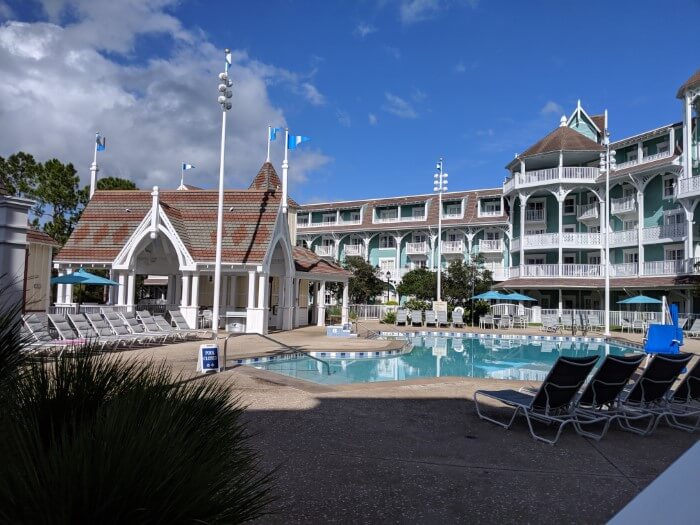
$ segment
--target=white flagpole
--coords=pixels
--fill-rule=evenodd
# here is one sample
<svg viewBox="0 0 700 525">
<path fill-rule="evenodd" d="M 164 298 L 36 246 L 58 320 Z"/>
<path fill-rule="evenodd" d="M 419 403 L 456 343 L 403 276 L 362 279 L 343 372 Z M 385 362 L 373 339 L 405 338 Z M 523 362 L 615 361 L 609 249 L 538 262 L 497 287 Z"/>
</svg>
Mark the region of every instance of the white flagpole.
<svg viewBox="0 0 700 525">
<path fill-rule="evenodd" d="M 270 156 L 271 136 L 271 126 L 268 126 L 267 145 L 267 153 L 266 162 L 270 162 Z"/>
<path fill-rule="evenodd" d="M 284 147 L 285 151 L 284 158 L 282 165 L 282 171 L 283 175 L 282 182 L 282 209 L 284 214 L 288 213 L 287 212 L 287 200 L 288 190 L 287 186 L 288 176 L 288 142 L 289 134 L 288 129 L 285 129 L 285 142 Z"/>
<path fill-rule="evenodd" d="M 185 162 L 181 163 L 181 181 L 180 188 L 184 188 L 184 163 Z"/>
<path fill-rule="evenodd" d="M 90 168 L 91 175 L 90 184 L 90 199 L 92 198 L 96 189 L 96 183 L 97 173 L 99 170 L 97 164 L 97 143 L 99 135 L 98 131 L 95 136 L 94 151 L 93 163 Z"/>
</svg>

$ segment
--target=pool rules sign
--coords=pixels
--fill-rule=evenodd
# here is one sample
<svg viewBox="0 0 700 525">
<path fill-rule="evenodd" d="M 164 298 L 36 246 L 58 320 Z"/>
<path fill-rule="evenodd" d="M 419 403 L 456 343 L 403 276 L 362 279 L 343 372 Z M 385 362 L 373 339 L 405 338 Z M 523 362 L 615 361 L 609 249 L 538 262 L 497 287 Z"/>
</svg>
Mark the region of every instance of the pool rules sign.
<svg viewBox="0 0 700 525">
<path fill-rule="evenodd" d="M 197 370 L 203 373 L 212 372 L 220 372 L 219 357 L 219 352 L 218 345 L 214 344 L 202 344 L 199 348 Z"/>
</svg>

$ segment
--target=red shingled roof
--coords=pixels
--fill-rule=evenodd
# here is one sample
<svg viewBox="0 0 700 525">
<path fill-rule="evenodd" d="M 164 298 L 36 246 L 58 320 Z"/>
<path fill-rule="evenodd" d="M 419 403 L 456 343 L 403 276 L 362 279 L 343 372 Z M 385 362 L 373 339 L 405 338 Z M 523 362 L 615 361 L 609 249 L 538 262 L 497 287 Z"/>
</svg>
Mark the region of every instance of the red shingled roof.
<svg viewBox="0 0 700 525">
<path fill-rule="evenodd" d="M 27 239 L 28 243 L 43 244 L 53 246 L 59 246 L 60 244 L 49 235 L 47 233 L 34 229 L 29 229 L 27 232 Z"/>
<path fill-rule="evenodd" d="M 566 126 L 560 126 L 522 153 L 519 157 L 528 157 L 541 154 L 558 151 L 604 151 L 603 147 L 579 132 Z"/>
<path fill-rule="evenodd" d="M 677 98 L 682 99 L 684 96 L 686 90 L 699 86 L 700 86 L 700 69 L 698 69 L 679 89 L 677 93 Z"/>
<path fill-rule="evenodd" d="M 317 255 L 312 251 L 302 247 L 293 247 L 293 257 L 295 264 L 296 271 L 306 272 L 316 274 L 332 275 L 338 277 L 349 277 L 353 274 L 346 270 L 336 263 L 322 258 Z"/>
<path fill-rule="evenodd" d="M 57 261 L 82 261 L 111 262 L 150 210 L 152 198 L 149 191 L 110 191 L 97 191 L 85 209 L 72 235 L 57 257 Z M 277 192 L 252 190 L 226 190 L 224 197 L 224 228 L 222 257 L 224 262 L 235 263 L 258 263 L 262 261 L 268 249 L 279 207 L 281 194 Z M 192 190 L 188 191 L 162 191 L 159 195 L 160 204 L 191 256 L 198 262 L 211 261 L 215 259 L 215 245 L 218 192 L 210 190 Z"/>
</svg>

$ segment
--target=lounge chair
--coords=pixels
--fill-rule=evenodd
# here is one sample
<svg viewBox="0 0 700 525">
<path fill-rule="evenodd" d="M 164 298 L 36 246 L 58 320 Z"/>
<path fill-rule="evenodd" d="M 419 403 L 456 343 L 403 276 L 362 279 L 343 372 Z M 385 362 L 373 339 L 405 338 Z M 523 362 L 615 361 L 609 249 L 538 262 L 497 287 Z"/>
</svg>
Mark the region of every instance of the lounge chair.
<svg viewBox="0 0 700 525">
<path fill-rule="evenodd" d="M 185 319 L 182 313 L 179 309 L 170 309 L 168 313 L 172 322 L 178 330 L 191 334 L 198 337 L 205 336 L 210 336 L 214 333 L 211 329 L 204 329 L 190 328 Z"/>
<path fill-rule="evenodd" d="M 50 334 L 47 323 L 48 321 L 45 314 L 30 314 L 23 317 L 24 328 L 23 335 L 32 337 L 26 341 L 26 347 L 34 351 L 57 351 L 61 352 L 66 349 L 74 346 L 73 342 L 56 339 Z"/>
<path fill-rule="evenodd" d="M 508 315 L 502 315 L 498 321 L 498 328 L 501 329 L 508 329 L 512 327 L 512 318 Z"/>
<path fill-rule="evenodd" d="M 527 316 L 523 315 L 515 315 L 513 321 L 513 327 L 525 329 L 528 325 L 528 321 Z"/>
<path fill-rule="evenodd" d="M 58 334 L 61 340 L 70 341 L 78 344 L 82 344 L 86 342 L 86 340 L 81 338 L 80 337 L 70 324 L 64 314 L 49 314 L 48 318 L 51 324 Z"/>
<path fill-rule="evenodd" d="M 492 328 L 494 328 L 494 320 L 493 315 L 487 314 L 488 315 L 484 315 L 479 318 L 479 324 L 480 328 L 484 328 L 484 329 L 488 326 Z"/>
<path fill-rule="evenodd" d="M 565 330 L 569 331 L 573 331 L 575 324 L 572 314 L 563 314 L 561 317 L 561 321 L 559 325 L 560 330 L 564 331 Z"/>
<path fill-rule="evenodd" d="M 679 317 L 678 322 L 678 328 L 680 329 L 684 329 L 688 321 L 688 318 L 685 318 Z"/>
<path fill-rule="evenodd" d="M 598 360 L 598 355 L 580 358 L 560 357 L 555 363 L 535 395 L 513 390 L 501 390 L 495 391 L 477 390 L 473 396 L 477 413 L 480 418 L 494 423 L 507 429 L 511 427 L 516 417 L 520 412 L 525 417 L 531 434 L 534 439 L 553 444 L 557 442 L 565 426 L 569 424 L 578 425 L 603 421 L 603 418 L 586 418 L 582 422 L 575 413 L 574 398 Z M 495 400 L 513 409 L 510 419 L 504 422 L 482 414 L 482 408 L 479 400 L 482 396 Z M 537 421 L 547 425 L 557 424 L 558 428 L 552 440 L 535 432 L 532 421 Z"/>
<path fill-rule="evenodd" d="M 632 326 L 631 322 L 626 318 L 621 317 L 620 324 L 621 328 L 621 332 L 624 333 L 625 329 L 627 329 L 628 333 L 631 332 Z M 699 327 L 700 329 L 700 324 Z"/>
<path fill-rule="evenodd" d="M 408 322 L 407 318 L 408 314 L 406 309 L 401 308 L 397 310 L 396 315 L 396 319 L 395 323 L 397 326 L 402 325 L 406 326 Z"/>
<path fill-rule="evenodd" d="M 428 310 L 424 312 L 425 314 L 425 325 L 428 326 L 437 326 L 437 323 L 435 313 L 433 310 Z"/>
<path fill-rule="evenodd" d="M 687 365 L 692 358 L 692 354 L 680 353 L 678 354 L 656 354 L 651 360 L 649 364 L 625 396 L 620 398 L 616 406 L 612 411 L 623 429 L 641 435 L 648 435 L 652 433 L 661 419 L 666 417 L 670 412 L 666 402 L 671 388 L 681 372 Z M 649 422 L 645 427 L 632 426 L 631 421 L 648 418 Z"/>
<path fill-rule="evenodd" d="M 410 311 L 411 326 L 423 326 L 423 320 L 421 311 L 417 310 Z"/>
<path fill-rule="evenodd" d="M 696 318 L 693 322 L 691 326 L 688 330 L 685 331 L 686 336 L 689 337 L 700 337 L 700 318 Z"/>
<path fill-rule="evenodd" d="M 440 327 L 449 327 L 450 325 L 447 312 L 443 310 L 439 310 L 436 315 L 437 319 L 437 326 Z"/>
<path fill-rule="evenodd" d="M 602 330 L 604 326 L 605 325 L 601 322 L 599 314 L 595 313 L 592 313 L 588 315 L 588 323 L 590 328 L 593 329 L 598 330 Z"/>
<path fill-rule="evenodd" d="M 453 327 L 462 327 L 464 326 L 463 315 L 461 310 L 454 310 L 452 314 L 452 323 Z"/>
<path fill-rule="evenodd" d="M 169 340 L 173 341 L 176 339 L 184 340 L 184 335 L 176 333 L 172 330 L 164 331 L 158 324 L 155 319 L 148 310 L 136 311 L 136 317 L 140 322 L 146 332 L 153 335 L 162 337 L 162 341 L 165 342 Z"/>
<path fill-rule="evenodd" d="M 107 348 L 115 348 L 120 345 L 121 340 L 110 333 L 108 334 L 102 335 L 95 330 L 90 323 L 85 314 L 80 313 L 78 314 L 68 314 L 68 318 L 71 323 L 77 332 L 80 338 L 93 341 L 100 345 L 100 349 L 103 350 Z"/>
<path fill-rule="evenodd" d="M 177 337 L 184 341 L 193 338 L 198 338 L 199 336 L 198 331 L 185 330 L 181 330 L 175 327 L 165 319 L 165 317 L 161 315 L 157 315 L 153 317 L 155 322 L 158 326 L 164 333 L 168 333 L 173 334 L 173 337 Z"/>
<path fill-rule="evenodd" d="M 617 417 L 614 412 L 609 412 L 629 382 L 634 373 L 645 358 L 641 353 L 622 356 L 608 355 L 602 363 L 578 399 L 576 409 L 577 413 L 583 418 L 599 419 L 601 417 L 605 418 L 605 423 L 601 432 L 597 433 L 588 432 L 577 427 L 577 431 L 582 435 L 598 440 L 606 434 L 610 425 Z"/>
<path fill-rule="evenodd" d="M 102 315 L 115 335 L 131 342 L 131 343 L 144 344 L 152 340 L 151 336 L 135 334 L 130 330 L 125 320 L 115 311 L 103 309 Z"/>
<path fill-rule="evenodd" d="M 542 325 L 541 330 L 547 332 L 555 332 L 560 329 L 560 325 L 556 317 L 552 316 L 542 316 Z"/>
<path fill-rule="evenodd" d="M 666 416 L 667 423 L 672 427 L 692 432 L 700 428 L 700 359 L 698 359 L 693 367 L 687 373 L 682 381 L 676 389 L 670 392 L 667 405 L 668 413 Z M 694 423 L 690 424 L 678 421 L 690 417 L 694 417 Z"/>
<path fill-rule="evenodd" d="M 169 338 L 169 335 L 159 331 L 158 333 L 150 333 L 143 324 L 140 323 L 134 312 L 120 312 L 119 314 L 126 324 L 131 333 L 142 338 L 147 342 L 153 342 L 164 343 L 167 338 Z"/>
<path fill-rule="evenodd" d="M 85 316 L 88 321 L 91 325 L 94 331 L 98 333 L 99 337 L 113 337 L 118 341 L 116 346 L 131 346 L 139 342 L 137 337 L 134 336 L 126 330 L 122 333 L 116 334 L 109 323 L 103 315 L 96 312 L 86 313 Z"/>
</svg>

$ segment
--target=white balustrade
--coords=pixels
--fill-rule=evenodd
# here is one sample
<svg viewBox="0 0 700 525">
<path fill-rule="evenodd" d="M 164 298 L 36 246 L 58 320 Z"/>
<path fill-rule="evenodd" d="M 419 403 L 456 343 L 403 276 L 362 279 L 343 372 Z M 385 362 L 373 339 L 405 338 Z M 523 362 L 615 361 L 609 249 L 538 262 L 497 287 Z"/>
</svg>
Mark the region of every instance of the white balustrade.
<svg viewBox="0 0 700 525">
<path fill-rule="evenodd" d="M 545 222 L 545 210 L 541 209 L 526 209 L 526 222 Z"/>
<path fill-rule="evenodd" d="M 458 254 L 464 252 L 464 245 L 463 241 L 441 241 L 441 254 Z"/>
<path fill-rule="evenodd" d="M 594 264 L 562 264 L 562 277 L 599 277 L 603 276 L 602 266 Z"/>
<path fill-rule="evenodd" d="M 559 265 L 555 264 L 545 264 L 541 265 L 522 265 L 522 277 L 559 277 Z"/>
<path fill-rule="evenodd" d="M 501 209 L 491 210 L 487 210 L 481 209 L 479 212 L 479 217 L 499 217 L 503 215 L 503 211 Z"/>
<path fill-rule="evenodd" d="M 669 240 L 674 241 L 681 240 L 686 234 L 686 222 L 677 223 L 645 228 L 643 230 L 643 241 Z"/>
<path fill-rule="evenodd" d="M 520 271 L 520 267 L 518 266 L 511 266 L 508 270 L 507 275 L 508 273 L 508 278 L 519 278 L 521 273 Z"/>
<path fill-rule="evenodd" d="M 589 203 L 591 204 L 579 205 L 577 207 L 577 220 L 593 220 L 599 218 L 599 207 L 597 203 Z"/>
<path fill-rule="evenodd" d="M 559 240 L 559 233 L 545 233 L 543 234 L 526 235 L 524 240 L 526 248 L 541 247 L 557 247 Z"/>
<path fill-rule="evenodd" d="M 611 199 L 611 214 L 621 214 L 633 212 L 636 212 L 637 205 L 636 196 L 628 196 L 620 198 Z"/>
<path fill-rule="evenodd" d="M 625 246 L 637 244 L 638 240 L 638 229 L 632 229 L 630 230 L 626 230 L 610 232 L 609 242 L 611 247 L 620 246 Z M 602 237 L 603 241 L 604 243 L 604 237 Z"/>
<path fill-rule="evenodd" d="M 428 244 L 425 242 L 413 242 L 406 244 L 406 251 L 408 255 L 425 255 L 428 251 Z"/>
<path fill-rule="evenodd" d="M 559 167 L 550 168 L 531 171 L 527 171 L 524 173 L 516 173 L 504 182 L 503 187 L 504 193 L 508 193 L 516 188 L 520 187 L 560 181 L 565 182 L 576 182 L 580 181 L 589 182 L 595 181 L 599 175 L 599 169 L 595 167 L 564 167 L 560 169 Z"/>
<path fill-rule="evenodd" d="M 669 261 L 644 261 L 643 274 L 646 275 L 674 275 L 679 273 L 683 273 L 686 266 L 685 260 L 673 260 Z"/>
<path fill-rule="evenodd" d="M 601 237 L 600 233 L 565 232 L 561 234 L 562 245 L 567 247 L 594 246 L 601 246 Z"/>
<path fill-rule="evenodd" d="M 610 277 L 624 277 L 635 276 L 638 274 L 638 270 L 639 266 L 638 263 L 622 263 L 618 264 L 614 264 L 610 265 Z"/>
<path fill-rule="evenodd" d="M 515 252 L 519 251 L 520 247 L 520 238 L 513 238 L 510 243 L 510 247 L 511 251 Z"/>
<path fill-rule="evenodd" d="M 700 176 L 694 176 L 692 177 L 687 177 L 679 179 L 678 183 L 676 188 L 678 197 L 688 196 L 700 194 Z"/>
<path fill-rule="evenodd" d="M 360 244 L 348 244 L 344 246 L 345 257 L 354 256 L 358 256 L 362 257 L 364 254 L 364 246 Z"/>
<path fill-rule="evenodd" d="M 320 245 L 315 247 L 315 253 L 320 256 L 323 257 L 330 257 L 334 256 L 334 246 L 330 245 Z"/>
<path fill-rule="evenodd" d="M 502 239 L 494 239 L 490 240 L 486 239 L 482 239 L 477 246 L 479 252 L 503 252 L 503 243 Z"/>
</svg>

